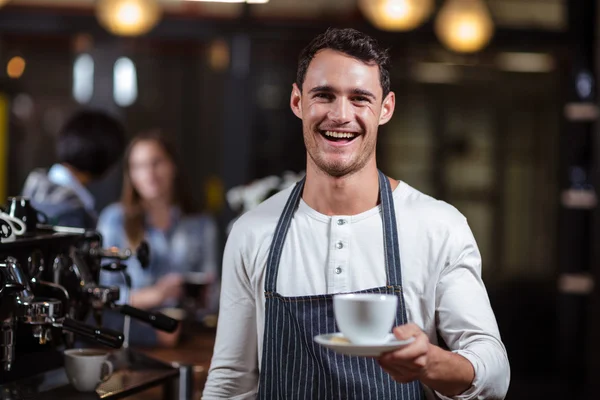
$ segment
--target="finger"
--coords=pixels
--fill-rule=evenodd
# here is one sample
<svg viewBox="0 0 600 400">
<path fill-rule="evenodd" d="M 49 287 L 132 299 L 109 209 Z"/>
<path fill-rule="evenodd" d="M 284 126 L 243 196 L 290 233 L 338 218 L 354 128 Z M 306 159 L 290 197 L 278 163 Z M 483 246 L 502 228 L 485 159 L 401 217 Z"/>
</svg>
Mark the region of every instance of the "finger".
<svg viewBox="0 0 600 400">
<path fill-rule="evenodd" d="M 425 356 L 421 356 L 419 357 L 413 361 L 413 365 L 419 369 L 420 370 L 421 370 L 427 366 L 427 357 Z"/>
<path fill-rule="evenodd" d="M 422 371 L 422 367 L 419 366 L 413 362 L 392 362 L 381 360 L 380 365 L 384 368 L 388 370 L 393 371 L 396 373 L 409 373 L 413 374 L 418 373 Z"/>
<path fill-rule="evenodd" d="M 396 360 L 401 361 L 401 360 L 408 361 L 412 361 L 422 356 L 426 355 L 428 351 L 428 347 L 426 343 L 415 343 L 414 345 L 394 351 L 385 354 L 383 357 L 392 361 Z"/>
<path fill-rule="evenodd" d="M 382 369 L 392 377 L 395 381 L 403 383 L 411 382 L 418 379 L 418 372 L 406 370 L 400 368 L 381 365 Z"/>
<path fill-rule="evenodd" d="M 385 360 L 396 361 L 411 361 L 417 359 L 417 358 L 427 354 L 429 347 L 429 343 L 428 339 L 424 334 L 420 334 L 420 335 L 416 337 L 414 342 L 403 347 L 397 350 L 385 353 L 380 357 Z"/>
<path fill-rule="evenodd" d="M 393 332 L 396 338 L 400 340 L 405 340 L 424 332 L 414 323 L 407 323 L 409 324 L 400 325 L 394 328 Z"/>
</svg>

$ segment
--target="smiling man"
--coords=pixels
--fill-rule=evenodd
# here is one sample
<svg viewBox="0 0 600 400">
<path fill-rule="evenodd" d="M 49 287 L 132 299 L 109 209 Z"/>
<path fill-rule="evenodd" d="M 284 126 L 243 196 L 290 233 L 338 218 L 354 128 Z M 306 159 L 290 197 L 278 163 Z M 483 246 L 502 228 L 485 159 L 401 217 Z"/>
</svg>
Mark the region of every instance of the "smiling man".
<svg viewBox="0 0 600 400">
<path fill-rule="evenodd" d="M 481 276 L 481 256 L 466 220 L 454 207 L 421 193 L 405 183 L 388 177 L 378 170 L 375 153 L 378 127 L 391 119 L 395 105 L 395 95 L 390 90 L 388 56 L 372 38 L 352 29 L 331 29 L 315 38 L 300 54 L 297 79 L 291 94 L 291 109 L 302 121 L 307 157 L 306 178 L 242 216 L 233 227 L 225 247 L 220 314 L 215 349 L 203 398 L 326 399 L 501 399 L 506 395 L 510 373 L 507 357 Z M 415 338 L 411 344 L 376 358 L 341 356 L 314 343 L 314 336 L 336 332 L 332 300 L 333 294 L 354 292 L 391 294 L 399 297 L 394 334 L 399 339 Z"/>
</svg>

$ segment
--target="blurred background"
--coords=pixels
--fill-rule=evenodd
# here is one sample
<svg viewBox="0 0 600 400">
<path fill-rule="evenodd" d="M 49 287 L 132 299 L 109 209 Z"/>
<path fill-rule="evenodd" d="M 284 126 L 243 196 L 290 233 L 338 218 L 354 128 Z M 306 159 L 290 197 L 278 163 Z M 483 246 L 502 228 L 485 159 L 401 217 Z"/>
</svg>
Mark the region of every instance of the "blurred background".
<svg viewBox="0 0 600 400">
<path fill-rule="evenodd" d="M 289 93 L 295 79 L 297 55 L 312 37 L 330 27 L 353 27 L 370 34 L 392 50 L 392 88 L 398 96 L 394 119 L 380 130 L 378 150 L 381 170 L 457 207 L 468 218 L 483 255 L 484 277 L 512 365 L 512 385 L 507 399 L 593 399 L 600 393 L 600 294 L 593 284 L 600 276 L 600 234 L 595 187 L 599 183 L 598 160 L 597 38 L 600 15 L 596 0 L 261 0 L 248 1 L 120 0 L 2 0 L 0 11 L 0 200 L 19 193 L 27 174 L 34 168 L 55 163 L 54 138 L 67 116 L 82 106 L 109 110 L 125 122 L 129 135 L 158 127 L 176 141 L 194 198 L 219 219 L 224 243 L 227 226 L 240 210 L 227 203 L 227 191 L 266 177 L 304 170 L 306 161 L 300 122 L 289 110 Z M 120 197 L 121 165 L 93 188 L 99 210 Z"/>
</svg>

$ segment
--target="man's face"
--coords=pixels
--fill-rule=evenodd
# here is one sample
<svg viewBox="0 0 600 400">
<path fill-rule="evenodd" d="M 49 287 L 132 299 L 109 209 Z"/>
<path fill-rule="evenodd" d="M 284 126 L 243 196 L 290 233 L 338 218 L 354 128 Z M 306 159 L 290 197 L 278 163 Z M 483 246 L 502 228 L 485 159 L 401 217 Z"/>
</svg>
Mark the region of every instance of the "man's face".
<svg viewBox="0 0 600 400">
<path fill-rule="evenodd" d="M 302 119 L 304 139 L 308 155 L 308 162 L 331 176 L 339 177 L 351 174 L 363 168 L 367 163 L 374 161 L 378 126 L 388 122 L 393 113 L 395 102 L 394 94 L 390 92 L 382 102 L 383 91 L 380 82 L 379 67 L 375 64 L 369 65 L 346 54 L 329 49 L 318 51 L 309 65 L 301 91 L 294 83 L 291 98 L 291 107 L 296 116 Z"/>
</svg>

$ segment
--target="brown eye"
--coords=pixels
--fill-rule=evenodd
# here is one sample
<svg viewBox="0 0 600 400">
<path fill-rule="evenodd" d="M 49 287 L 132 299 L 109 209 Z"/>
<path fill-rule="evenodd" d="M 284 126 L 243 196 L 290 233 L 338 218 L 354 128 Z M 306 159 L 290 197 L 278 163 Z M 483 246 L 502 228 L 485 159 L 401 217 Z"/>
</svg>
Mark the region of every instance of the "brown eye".
<svg viewBox="0 0 600 400">
<path fill-rule="evenodd" d="M 314 97 L 316 98 L 328 100 L 330 100 L 334 97 L 330 94 L 326 93 L 316 93 Z"/>
</svg>

